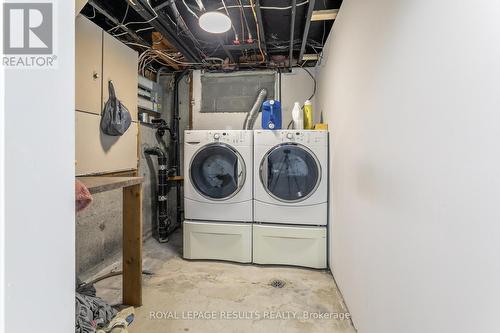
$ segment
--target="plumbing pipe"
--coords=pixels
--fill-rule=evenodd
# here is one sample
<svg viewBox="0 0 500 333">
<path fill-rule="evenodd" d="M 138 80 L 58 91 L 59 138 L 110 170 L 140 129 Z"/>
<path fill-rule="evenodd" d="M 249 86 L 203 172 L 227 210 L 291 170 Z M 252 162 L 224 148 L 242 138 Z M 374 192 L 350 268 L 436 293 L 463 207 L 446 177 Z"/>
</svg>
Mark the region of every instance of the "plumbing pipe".
<svg viewBox="0 0 500 333">
<path fill-rule="evenodd" d="M 173 142 L 173 147 L 174 151 L 173 158 L 173 165 L 175 169 L 175 175 L 180 176 L 180 132 L 179 119 L 180 121 L 179 112 L 179 84 L 181 80 L 190 70 L 185 70 L 179 74 L 175 77 L 174 88 L 174 104 L 172 118 L 172 128 L 174 133 Z M 176 185 L 176 206 L 177 226 L 180 226 L 182 222 L 181 217 L 182 208 L 181 207 L 181 199 L 180 184 L 177 180 Z"/>
<path fill-rule="evenodd" d="M 171 221 L 168 215 L 168 175 L 169 171 L 168 166 L 168 159 L 166 154 L 158 147 L 154 147 L 150 148 L 146 148 L 144 151 L 145 154 L 158 156 L 158 177 L 157 196 L 158 210 L 157 233 L 158 241 L 161 243 L 168 241 L 168 235 L 173 231 Z"/>
</svg>

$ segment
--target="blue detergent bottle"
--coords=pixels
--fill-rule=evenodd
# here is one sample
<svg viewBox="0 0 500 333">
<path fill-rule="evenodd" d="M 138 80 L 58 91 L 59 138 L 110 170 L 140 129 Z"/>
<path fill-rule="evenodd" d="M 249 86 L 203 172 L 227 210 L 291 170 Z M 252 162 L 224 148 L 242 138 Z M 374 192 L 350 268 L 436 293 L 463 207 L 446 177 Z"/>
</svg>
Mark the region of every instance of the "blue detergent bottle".
<svg viewBox="0 0 500 333">
<path fill-rule="evenodd" d="M 263 103 L 262 110 L 262 129 L 277 130 L 282 128 L 282 118 L 281 105 L 280 101 L 276 100 L 267 100 Z"/>
</svg>

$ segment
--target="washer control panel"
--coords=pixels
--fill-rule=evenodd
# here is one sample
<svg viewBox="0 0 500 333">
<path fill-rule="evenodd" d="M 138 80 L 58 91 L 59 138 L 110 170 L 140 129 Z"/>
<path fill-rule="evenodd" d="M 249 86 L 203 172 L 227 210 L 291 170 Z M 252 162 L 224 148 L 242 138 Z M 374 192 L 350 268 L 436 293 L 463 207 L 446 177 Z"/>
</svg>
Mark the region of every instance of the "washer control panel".
<svg viewBox="0 0 500 333">
<path fill-rule="evenodd" d="M 255 130 L 255 144 L 264 144 L 268 145 L 273 144 L 277 144 L 289 142 L 293 142 L 302 144 L 307 145 L 326 145 L 328 141 L 328 135 L 327 131 L 311 130 L 279 130 L 275 131 L 265 130 Z"/>
<path fill-rule="evenodd" d="M 251 145 L 253 141 L 253 131 L 241 130 L 190 130 L 185 132 L 185 137 L 186 143 L 202 143 L 204 144 L 217 142 L 224 143 L 231 145 Z"/>
</svg>

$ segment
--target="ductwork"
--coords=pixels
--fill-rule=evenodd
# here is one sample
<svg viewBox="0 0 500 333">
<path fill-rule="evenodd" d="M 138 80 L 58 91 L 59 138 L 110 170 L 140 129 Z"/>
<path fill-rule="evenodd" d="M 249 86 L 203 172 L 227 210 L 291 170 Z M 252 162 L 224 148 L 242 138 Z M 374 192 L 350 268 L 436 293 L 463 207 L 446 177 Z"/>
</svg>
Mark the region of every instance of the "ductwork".
<svg viewBox="0 0 500 333">
<path fill-rule="evenodd" d="M 251 130 L 254 126 L 263 102 L 267 96 L 267 90 L 263 88 L 259 92 L 255 101 L 254 104 L 249 112 L 248 112 L 243 125 L 243 129 L 247 130 Z"/>
</svg>

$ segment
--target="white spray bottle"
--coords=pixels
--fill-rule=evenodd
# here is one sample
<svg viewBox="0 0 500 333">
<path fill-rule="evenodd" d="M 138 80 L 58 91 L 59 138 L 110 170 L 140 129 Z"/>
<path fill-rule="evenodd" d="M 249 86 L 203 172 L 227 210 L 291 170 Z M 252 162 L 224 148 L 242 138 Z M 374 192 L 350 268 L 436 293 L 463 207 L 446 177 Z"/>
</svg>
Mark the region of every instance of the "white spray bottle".
<svg viewBox="0 0 500 333">
<path fill-rule="evenodd" d="M 302 129 L 304 128 L 304 124 L 303 113 L 299 103 L 297 102 L 295 102 L 292 111 L 292 115 L 293 125 L 294 129 Z"/>
</svg>

